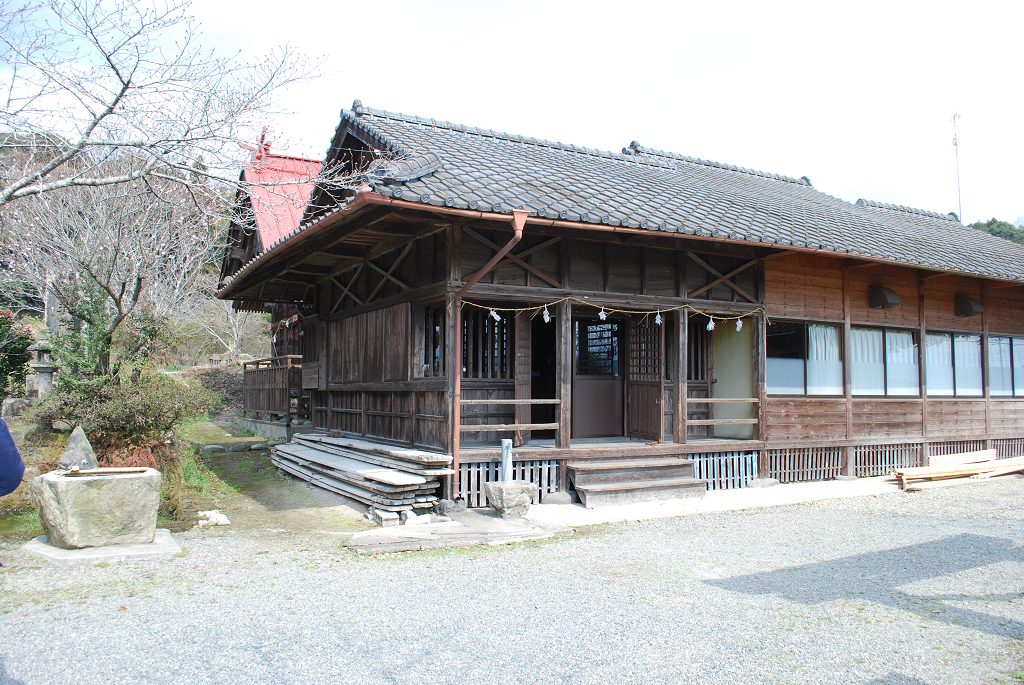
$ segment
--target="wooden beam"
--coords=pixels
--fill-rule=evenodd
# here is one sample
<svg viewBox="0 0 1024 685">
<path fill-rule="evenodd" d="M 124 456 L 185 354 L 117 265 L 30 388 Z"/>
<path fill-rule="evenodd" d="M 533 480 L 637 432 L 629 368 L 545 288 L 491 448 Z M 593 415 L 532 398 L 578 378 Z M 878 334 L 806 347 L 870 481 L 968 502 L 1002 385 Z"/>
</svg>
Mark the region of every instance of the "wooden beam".
<svg viewBox="0 0 1024 685">
<path fill-rule="evenodd" d="M 687 251 L 687 255 L 696 262 L 709 273 L 717 277 L 722 277 L 722 274 L 702 260 L 692 252 Z M 756 304 L 758 301 L 745 291 L 730 281 L 724 279 L 724 284 L 731 288 L 751 302 Z"/>
<path fill-rule="evenodd" d="M 565 297 L 574 297 L 584 301 L 594 303 L 595 309 L 604 306 L 628 310 L 635 309 L 652 311 L 656 309 L 671 310 L 682 305 L 689 305 L 695 308 L 715 315 L 730 316 L 750 313 L 760 308 L 759 303 L 749 303 L 741 300 L 735 301 L 697 300 L 667 296 L 639 295 L 621 293 L 545 288 L 533 288 L 521 286 L 483 284 L 479 283 L 472 289 L 472 299 L 500 299 L 518 302 L 542 303 Z M 458 291 L 458 282 L 450 283 L 448 287 Z"/>
<path fill-rule="evenodd" d="M 847 440 L 851 439 L 853 430 L 852 369 L 851 359 L 852 351 L 850 286 L 850 275 L 849 271 L 844 270 L 842 274 L 842 287 L 844 322 L 843 335 L 843 378 L 845 413 L 845 434 Z M 845 450 L 846 462 L 844 475 L 855 476 L 854 450 L 850 448 Z"/>
<path fill-rule="evenodd" d="M 736 275 L 741 272 L 759 263 L 760 260 L 756 259 L 750 261 L 727 274 L 719 277 L 718 279 L 689 294 L 687 297 L 694 298 Z M 757 302 L 754 298 L 747 296 L 751 300 Z"/>
<path fill-rule="evenodd" d="M 367 260 L 366 265 L 378 272 L 382 277 L 368 297 L 366 301 L 369 302 L 373 301 L 378 292 L 380 291 L 387 280 L 391 280 L 403 290 L 411 290 L 411 288 L 403 282 L 393 276 L 393 272 L 402 262 L 412 249 L 412 243 L 410 242 L 406 245 L 404 250 L 386 272 L 371 261 Z"/>
<path fill-rule="evenodd" d="M 331 314 L 336 312 L 343 302 L 346 296 L 351 297 L 359 306 L 365 303 L 352 293 L 351 289 L 362 272 L 365 261 L 359 265 L 359 266 L 347 285 L 343 284 L 336 279 L 332 277 L 331 281 L 338 285 L 342 290 L 341 294 L 331 310 Z"/>
<path fill-rule="evenodd" d="M 557 411 L 557 418 L 558 426 L 556 434 L 556 447 L 560 449 L 569 449 L 570 445 L 572 406 L 573 351 L 574 343 L 572 331 L 571 316 L 572 308 L 570 302 L 562 302 L 557 306 L 556 315 L 556 381 L 558 396 L 561 402 Z"/>
<path fill-rule="evenodd" d="M 525 256 L 525 252 L 531 252 L 541 247 L 541 245 L 521 253 L 514 254 L 510 252 L 506 254 L 506 258 L 495 266 L 492 272 L 496 272 L 498 268 L 510 262 L 514 262 L 519 266 L 548 283 L 556 288 L 560 287 L 560 283 L 524 261 L 520 258 Z M 483 244 L 497 251 L 502 247 L 477 233 L 469 227 L 465 227 L 464 231 L 472 237 Z M 547 241 L 544 245 L 554 244 L 560 240 L 559 238 Z"/>
<path fill-rule="evenodd" d="M 676 369 L 675 398 L 673 410 L 673 441 L 682 444 L 686 442 L 687 430 L 687 393 L 688 364 L 687 355 L 688 331 L 688 310 L 680 310 L 675 317 L 676 329 L 675 346 L 673 351 Z"/>
</svg>

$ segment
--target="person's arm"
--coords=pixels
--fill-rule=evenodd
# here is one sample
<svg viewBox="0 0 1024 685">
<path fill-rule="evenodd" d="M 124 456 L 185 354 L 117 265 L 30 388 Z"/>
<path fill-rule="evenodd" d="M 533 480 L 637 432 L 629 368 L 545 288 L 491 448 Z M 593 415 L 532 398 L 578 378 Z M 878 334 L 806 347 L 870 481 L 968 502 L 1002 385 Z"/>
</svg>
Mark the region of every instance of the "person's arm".
<svg viewBox="0 0 1024 685">
<path fill-rule="evenodd" d="M 16 490 L 21 483 L 25 468 L 23 461 L 19 453 L 5 421 L 0 418 L 0 496 L 6 495 Z"/>
</svg>

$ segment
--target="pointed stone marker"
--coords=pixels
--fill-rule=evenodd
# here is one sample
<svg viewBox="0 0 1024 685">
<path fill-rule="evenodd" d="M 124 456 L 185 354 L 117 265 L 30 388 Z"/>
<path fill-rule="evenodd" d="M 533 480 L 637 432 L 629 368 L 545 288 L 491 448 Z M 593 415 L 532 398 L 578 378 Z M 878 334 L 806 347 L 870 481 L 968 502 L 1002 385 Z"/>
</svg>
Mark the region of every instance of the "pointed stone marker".
<svg viewBox="0 0 1024 685">
<path fill-rule="evenodd" d="M 60 468 L 64 470 L 74 469 L 81 470 L 94 469 L 98 467 L 98 462 L 93 449 L 82 427 L 78 426 L 73 431 L 67 443 L 66 448 L 59 462 Z"/>
</svg>

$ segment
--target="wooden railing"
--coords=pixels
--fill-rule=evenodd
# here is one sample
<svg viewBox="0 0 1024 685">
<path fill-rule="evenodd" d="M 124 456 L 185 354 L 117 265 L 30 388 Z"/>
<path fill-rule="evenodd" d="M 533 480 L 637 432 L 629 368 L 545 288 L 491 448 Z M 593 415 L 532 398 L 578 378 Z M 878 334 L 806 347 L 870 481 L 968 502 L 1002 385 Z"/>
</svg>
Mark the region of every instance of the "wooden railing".
<svg viewBox="0 0 1024 685">
<path fill-rule="evenodd" d="M 476 424 L 470 425 L 460 424 L 460 432 L 483 432 L 516 431 L 549 430 L 560 428 L 558 423 L 515 423 L 511 424 Z M 488 400 L 470 399 L 461 401 L 461 405 L 560 405 L 562 400 L 556 399 L 498 399 Z"/>
<path fill-rule="evenodd" d="M 243 413 L 247 416 L 262 414 L 281 415 L 287 424 L 291 426 L 292 416 L 300 412 L 292 405 L 292 399 L 302 397 L 302 374 L 301 355 L 287 355 L 250 361 L 243 364 L 244 374 Z"/>
<path fill-rule="evenodd" d="M 685 425 L 690 426 L 736 425 L 749 424 L 756 424 L 759 422 L 757 418 L 731 418 L 727 419 L 709 419 L 687 420 Z M 690 404 L 740 403 L 747 403 L 760 404 L 759 398 L 687 398 L 685 403 Z"/>
</svg>

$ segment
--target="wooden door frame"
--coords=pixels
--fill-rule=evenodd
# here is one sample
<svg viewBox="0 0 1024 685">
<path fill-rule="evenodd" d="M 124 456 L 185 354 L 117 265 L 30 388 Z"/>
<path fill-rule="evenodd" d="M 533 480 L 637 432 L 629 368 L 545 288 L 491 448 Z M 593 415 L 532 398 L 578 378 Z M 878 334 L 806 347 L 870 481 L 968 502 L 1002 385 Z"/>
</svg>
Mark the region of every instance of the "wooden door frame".
<svg viewBox="0 0 1024 685">
<path fill-rule="evenodd" d="M 657 326 L 658 334 L 658 361 L 657 382 L 656 411 L 658 430 L 652 433 L 643 433 L 638 430 L 635 435 L 639 439 L 647 439 L 663 443 L 665 436 L 664 403 L 665 373 L 666 352 L 665 348 L 664 317 L 661 325 L 657 325 L 651 318 L 649 326 Z M 634 427 L 630 424 L 631 384 L 635 382 L 653 385 L 652 381 L 634 381 L 630 378 L 632 374 L 633 346 L 631 339 L 634 326 L 639 327 L 645 319 L 650 319 L 649 315 L 627 317 L 626 334 L 625 374 L 624 431 L 626 437 L 634 438 Z"/>
</svg>

